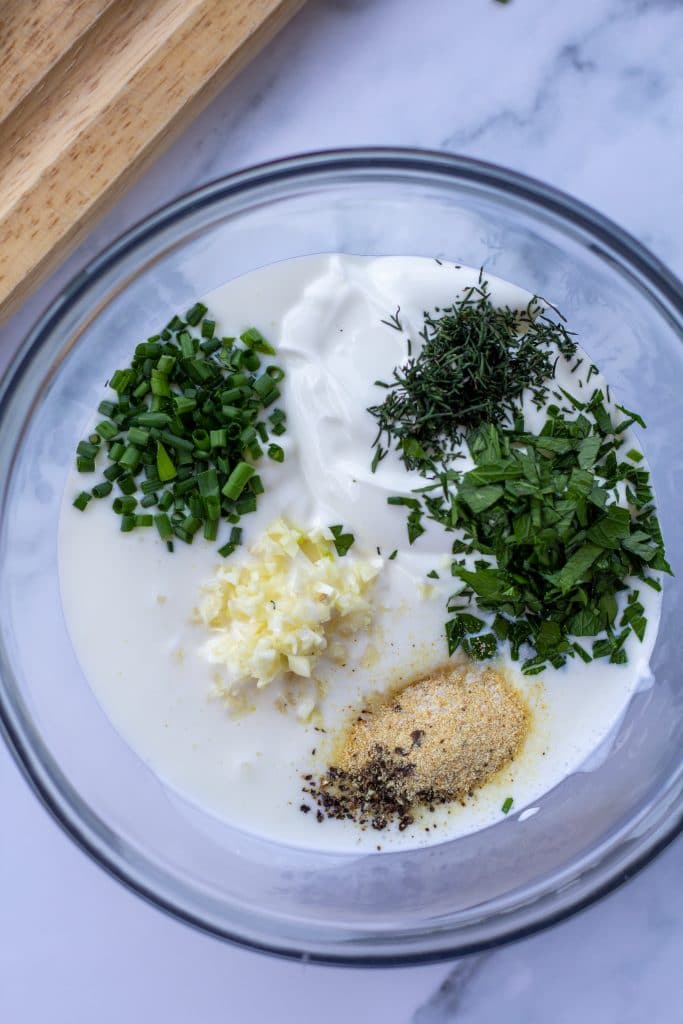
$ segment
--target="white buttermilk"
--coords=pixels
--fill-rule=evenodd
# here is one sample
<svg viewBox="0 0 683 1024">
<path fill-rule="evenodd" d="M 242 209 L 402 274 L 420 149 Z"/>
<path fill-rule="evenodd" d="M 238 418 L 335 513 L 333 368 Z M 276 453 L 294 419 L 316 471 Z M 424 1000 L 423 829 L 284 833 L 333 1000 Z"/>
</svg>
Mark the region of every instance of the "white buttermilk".
<svg viewBox="0 0 683 1024">
<path fill-rule="evenodd" d="M 447 658 L 443 630 L 446 598 L 454 586 L 448 573 L 450 538 L 433 523 L 411 549 L 407 542 L 404 509 L 387 505 L 387 495 L 406 493 L 424 481 L 408 474 L 396 456 L 387 457 L 373 475 L 370 466 L 376 422 L 366 410 L 386 394 L 373 381 L 389 379 L 394 366 L 406 359 L 406 336 L 412 337 L 415 352 L 424 311 L 451 304 L 466 286 L 477 282 L 478 272 L 424 258 L 321 255 L 271 265 L 233 281 L 204 298 L 223 333 L 236 334 L 254 324 L 277 348 L 277 361 L 286 369 L 282 402 L 288 419 L 283 466 L 264 460 L 259 469 L 266 489 L 257 513 L 242 519 L 246 548 L 279 515 L 301 525 L 341 523 L 355 535 L 357 555 L 381 554 L 385 561 L 374 594 L 377 615 L 370 635 L 352 644 L 345 667 L 320 661 L 316 675 L 326 684 L 318 718 L 305 725 L 278 706 L 279 686 L 254 692 L 253 710 L 235 717 L 212 692 L 214 669 L 198 653 L 207 636 L 191 619 L 203 583 L 213 575 L 219 545 L 197 537 L 191 547 L 178 542 L 171 556 L 152 529 L 121 534 L 109 500 L 93 501 L 83 514 L 70 505 L 84 479 L 74 471 L 66 484 L 60 528 L 60 579 L 66 620 L 82 669 L 106 714 L 137 754 L 176 791 L 233 825 L 285 843 L 328 849 L 390 849 L 451 839 L 501 820 L 502 801 L 510 794 L 520 812 L 603 749 L 636 689 L 649 680 L 648 662 L 658 626 L 659 598 L 647 586 L 640 589 L 649 622 L 644 644 L 628 639 L 628 665 L 584 664 L 577 658 L 564 669 L 529 679 L 507 666 L 534 709 L 534 727 L 522 755 L 468 804 L 427 814 L 404 832 L 363 830 L 350 822 L 316 821 L 314 813 L 302 814 L 301 772 L 323 769 L 332 731 L 369 694 L 442 664 Z M 526 307 L 529 294 L 489 277 L 494 302 Z M 399 307 L 404 334 L 380 323 Z M 576 390 L 576 380 L 561 366 L 562 386 Z M 424 579 L 433 568 L 442 575 L 438 582 Z M 535 417 L 526 405 L 529 427 Z"/>
</svg>

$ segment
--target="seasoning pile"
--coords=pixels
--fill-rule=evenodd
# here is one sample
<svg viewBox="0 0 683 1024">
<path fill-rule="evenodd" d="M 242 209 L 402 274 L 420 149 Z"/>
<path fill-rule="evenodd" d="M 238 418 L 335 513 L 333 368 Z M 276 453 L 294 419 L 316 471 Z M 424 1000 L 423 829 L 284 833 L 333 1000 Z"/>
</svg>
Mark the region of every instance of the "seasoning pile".
<svg viewBox="0 0 683 1024">
<path fill-rule="evenodd" d="M 318 818 L 347 819 L 380 830 L 395 822 L 401 831 L 414 822 L 418 808 L 465 800 L 517 756 L 525 740 L 530 722 L 530 710 L 518 692 L 496 670 L 460 667 L 448 667 L 410 684 L 391 700 L 363 709 L 343 738 L 336 761 L 318 780 L 307 774 L 304 790 L 318 806 Z"/>
</svg>

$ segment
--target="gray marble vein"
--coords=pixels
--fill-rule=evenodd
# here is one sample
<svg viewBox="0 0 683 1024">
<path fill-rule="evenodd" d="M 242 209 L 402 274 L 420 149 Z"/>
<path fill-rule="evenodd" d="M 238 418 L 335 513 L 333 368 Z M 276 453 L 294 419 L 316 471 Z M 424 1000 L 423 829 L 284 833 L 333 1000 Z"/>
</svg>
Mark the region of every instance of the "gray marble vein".
<svg viewBox="0 0 683 1024">
<path fill-rule="evenodd" d="M 497 1024 L 503 1006 L 507 1020 L 529 1024 L 572 1024 L 576 1022 L 638 1024 L 648 1021 L 675 1024 L 683 1020 L 683 1007 L 676 991 L 683 937 L 683 892 L 680 885 L 681 847 L 680 840 L 640 875 L 604 901 L 550 931 L 455 965 L 450 975 L 414 1015 L 412 1024 Z"/>
<path fill-rule="evenodd" d="M 473 955 L 456 962 L 441 984 L 417 1010 L 412 1019 L 413 1024 L 443 1024 L 447 1021 L 460 1020 L 476 984 L 477 977 L 482 973 L 488 961 L 493 954 L 485 953 L 478 955 Z"/>
</svg>

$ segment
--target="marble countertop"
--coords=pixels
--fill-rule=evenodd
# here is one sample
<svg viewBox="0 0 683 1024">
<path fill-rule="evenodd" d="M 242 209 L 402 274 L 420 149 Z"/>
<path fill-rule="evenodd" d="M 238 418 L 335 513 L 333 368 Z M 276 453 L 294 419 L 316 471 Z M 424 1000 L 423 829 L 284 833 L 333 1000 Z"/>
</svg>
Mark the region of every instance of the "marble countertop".
<svg viewBox="0 0 683 1024">
<path fill-rule="evenodd" d="M 252 163 L 307 150 L 362 144 L 410 145 L 444 149 L 502 163 L 547 181 L 588 202 L 632 232 L 677 272 L 683 274 L 683 3 L 679 0 L 513 0 L 505 5 L 491 0 L 313 0 L 124 198 L 73 255 L 1 332 L 0 372 L 27 329 L 56 291 L 115 235 L 154 208 L 191 187 Z M 263 1022 L 344 1022 L 355 1019 L 406 1024 L 490 1024 L 504 1015 L 510 1021 L 598 1024 L 683 1020 L 675 983 L 683 954 L 683 839 L 615 894 L 565 924 L 517 944 L 451 964 L 378 971 L 321 968 L 272 960 L 227 946 L 173 922 L 120 887 L 75 848 L 33 798 L 4 748 L 0 748 L 2 932 L 0 943 L 0 1019 L 12 1024 L 140 1021 Z"/>
</svg>

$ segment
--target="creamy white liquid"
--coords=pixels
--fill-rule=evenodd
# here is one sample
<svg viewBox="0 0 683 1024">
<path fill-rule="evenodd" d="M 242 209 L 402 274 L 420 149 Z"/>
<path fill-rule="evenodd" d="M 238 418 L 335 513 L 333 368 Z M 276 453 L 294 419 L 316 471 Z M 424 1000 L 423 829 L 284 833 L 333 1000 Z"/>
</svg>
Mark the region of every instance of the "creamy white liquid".
<svg viewBox="0 0 683 1024">
<path fill-rule="evenodd" d="M 83 671 L 108 716 L 132 748 L 175 790 L 234 825 L 286 843 L 329 849 L 392 849 L 441 841 L 479 829 L 502 818 L 501 805 L 511 795 L 518 813 L 588 761 L 610 736 L 636 688 L 649 678 L 648 663 L 659 620 L 659 597 L 645 585 L 639 588 L 648 621 L 645 643 L 629 638 L 627 666 L 572 661 L 567 667 L 527 679 L 514 665 L 506 666 L 534 709 L 534 727 L 520 757 L 463 807 L 456 805 L 423 815 L 407 830 L 363 831 L 354 822 L 316 821 L 315 813 L 302 814 L 301 773 L 324 770 L 332 732 L 366 696 L 447 661 L 443 629 L 446 598 L 453 590 L 448 554 L 451 540 L 435 523 L 409 548 L 403 508 L 386 505 L 387 495 L 406 493 L 424 481 L 409 475 L 395 456 L 386 457 L 373 476 L 370 469 L 375 422 L 366 407 L 381 402 L 385 393 L 372 382 L 389 379 L 394 366 L 406 358 L 406 336 L 417 342 L 424 311 L 451 304 L 463 288 L 477 282 L 477 271 L 413 257 L 366 258 L 333 255 L 307 257 L 267 267 L 229 283 L 205 298 L 223 333 L 234 335 L 254 324 L 275 345 L 286 374 L 281 402 L 288 419 L 283 467 L 264 459 L 258 467 L 266 489 L 256 513 L 243 519 L 245 549 L 280 514 L 300 525 L 341 523 L 357 537 L 353 553 L 369 556 L 380 550 L 385 562 L 374 592 L 377 612 L 370 636 L 354 642 L 345 668 L 321 661 L 316 672 L 328 689 L 320 704 L 324 732 L 275 707 L 282 691 L 275 685 L 253 694 L 253 711 L 236 717 L 211 692 L 214 669 L 198 653 L 207 633 L 189 620 L 204 584 L 221 561 L 217 547 L 198 536 L 190 547 L 178 542 L 170 556 L 153 529 L 121 534 L 109 500 L 92 501 L 84 514 L 70 506 L 84 479 L 74 471 L 66 485 L 60 528 L 60 577 L 66 621 Z M 528 293 L 489 277 L 493 301 L 526 307 Z M 380 323 L 400 306 L 404 334 Z M 563 387 L 576 391 L 579 380 L 561 368 Z M 438 582 L 424 579 L 432 568 L 443 575 Z"/>
</svg>

